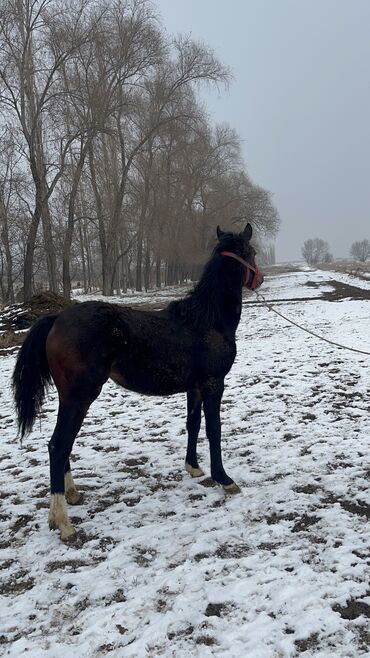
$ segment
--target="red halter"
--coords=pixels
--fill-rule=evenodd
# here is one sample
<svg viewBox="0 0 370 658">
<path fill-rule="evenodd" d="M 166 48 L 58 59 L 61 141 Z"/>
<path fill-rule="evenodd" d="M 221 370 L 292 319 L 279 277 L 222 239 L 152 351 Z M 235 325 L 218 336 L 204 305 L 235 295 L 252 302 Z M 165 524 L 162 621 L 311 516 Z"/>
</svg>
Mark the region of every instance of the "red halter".
<svg viewBox="0 0 370 658">
<path fill-rule="evenodd" d="M 245 269 L 246 274 L 245 279 L 243 285 L 251 290 L 255 290 L 257 286 L 257 281 L 259 273 L 259 270 L 257 266 L 253 266 L 235 253 L 227 251 L 220 252 L 220 256 L 227 256 L 232 258 L 238 261 Z"/>
</svg>

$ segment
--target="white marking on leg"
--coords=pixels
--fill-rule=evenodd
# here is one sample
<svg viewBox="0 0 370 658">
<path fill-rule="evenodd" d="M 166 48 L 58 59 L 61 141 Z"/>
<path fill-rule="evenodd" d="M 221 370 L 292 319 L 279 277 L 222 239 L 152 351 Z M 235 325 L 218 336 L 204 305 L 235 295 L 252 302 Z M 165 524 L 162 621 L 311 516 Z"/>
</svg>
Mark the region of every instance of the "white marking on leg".
<svg viewBox="0 0 370 658">
<path fill-rule="evenodd" d="M 49 521 L 49 527 L 52 529 L 59 529 L 61 533 L 61 540 L 68 540 L 75 536 L 75 531 L 68 517 L 65 498 L 64 494 L 52 494 L 51 497 L 49 515 L 48 519 Z"/>
<path fill-rule="evenodd" d="M 73 479 L 71 471 L 69 471 L 64 475 L 65 495 L 66 501 L 70 504 L 77 504 L 81 499 L 81 495 L 77 489 Z"/>
<path fill-rule="evenodd" d="M 196 477 L 200 477 L 204 475 L 204 473 L 202 469 L 198 467 L 196 468 L 192 467 L 190 464 L 186 463 L 185 464 L 185 468 L 188 473 L 194 478 Z"/>
<path fill-rule="evenodd" d="M 67 471 L 64 476 L 65 490 L 74 489 L 76 488 L 74 482 L 71 471 Z"/>
</svg>

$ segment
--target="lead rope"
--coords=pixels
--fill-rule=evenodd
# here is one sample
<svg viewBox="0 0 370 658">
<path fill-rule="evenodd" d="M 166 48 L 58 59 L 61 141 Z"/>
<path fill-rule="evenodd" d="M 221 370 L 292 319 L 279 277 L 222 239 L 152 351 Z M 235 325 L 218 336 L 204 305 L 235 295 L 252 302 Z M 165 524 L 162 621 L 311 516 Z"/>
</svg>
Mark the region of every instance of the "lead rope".
<svg viewBox="0 0 370 658">
<path fill-rule="evenodd" d="M 278 311 L 269 303 L 266 300 L 262 294 L 256 291 L 254 291 L 258 299 L 268 310 L 273 312 L 282 318 L 289 323 L 296 327 L 317 338 L 327 343 L 343 349 L 369 356 L 370 356 L 370 352 L 346 346 L 326 338 L 301 325 L 287 317 Z"/>
</svg>

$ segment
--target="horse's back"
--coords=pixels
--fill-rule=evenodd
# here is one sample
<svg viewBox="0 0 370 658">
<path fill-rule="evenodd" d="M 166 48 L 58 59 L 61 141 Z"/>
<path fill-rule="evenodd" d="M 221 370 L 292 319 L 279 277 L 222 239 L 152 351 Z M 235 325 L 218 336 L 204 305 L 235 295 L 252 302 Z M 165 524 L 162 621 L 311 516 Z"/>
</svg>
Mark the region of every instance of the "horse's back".
<svg viewBox="0 0 370 658">
<path fill-rule="evenodd" d="M 182 325 L 165 312 L 147 311 L 96 301 L 92 301 L 70 306 L 61 313 L 56 320 L 47 340 L 47 356 L 51 372 L 58 389 L 68 387 L 74 382 L 77 387 L 81 381 L 85 385 L 87 380 L 97 380 L 101 385 L 109 376 L 118 383 L 135 391 L 150 394 L 166 395 L 187 390 L 191 386 L 194 373 L 199 340 L 191 327 Z"/>
</svg>

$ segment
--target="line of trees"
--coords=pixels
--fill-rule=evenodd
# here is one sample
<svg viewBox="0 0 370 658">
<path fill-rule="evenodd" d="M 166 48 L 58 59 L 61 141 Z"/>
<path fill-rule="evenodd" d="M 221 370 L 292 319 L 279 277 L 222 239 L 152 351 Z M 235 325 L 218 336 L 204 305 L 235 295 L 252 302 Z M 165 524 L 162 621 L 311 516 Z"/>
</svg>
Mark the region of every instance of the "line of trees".
<svg viewBox="0 0 370 658">
<path fill-rule="evenodd" d="M 309 239 L 304 242 L 302 249 L 302 255 L 309 265 L 315 265 L 319 263 L 327 263 L 332 262 L 333 258 L 329 248 L 329 244 L 325 241 L 316 237 L 315 239 Z M 354 242 L 350 247 L 350 254 L 353 259 L 365 263 L 370 257 L 370 241 L 366 239 Z"/>
<path fill-rule="evenodd" d="M 206 45 L 185 37 L 169 38 L 148 0 L 3 0 L 0 10 L 0 280 L 2 301 L 13 302 L 17 290 L 21 289 L 26 301 L 41 284 L 69 298 L 73 282 L 80 281 L 85 291 L 99 285 L 107 296 L 133 286 L 138 290 L 197 276 L 217 224 L 239 226 L 251 220 L 261 236 L 274 237 L 280 222 L 268 192 L 252 183 L 244 167 L 238 135 L 227 125 L 212 126 L 198 93 L 201 84 L 224 86 L 230 82 L 230 72 Z"/>
</svg>

